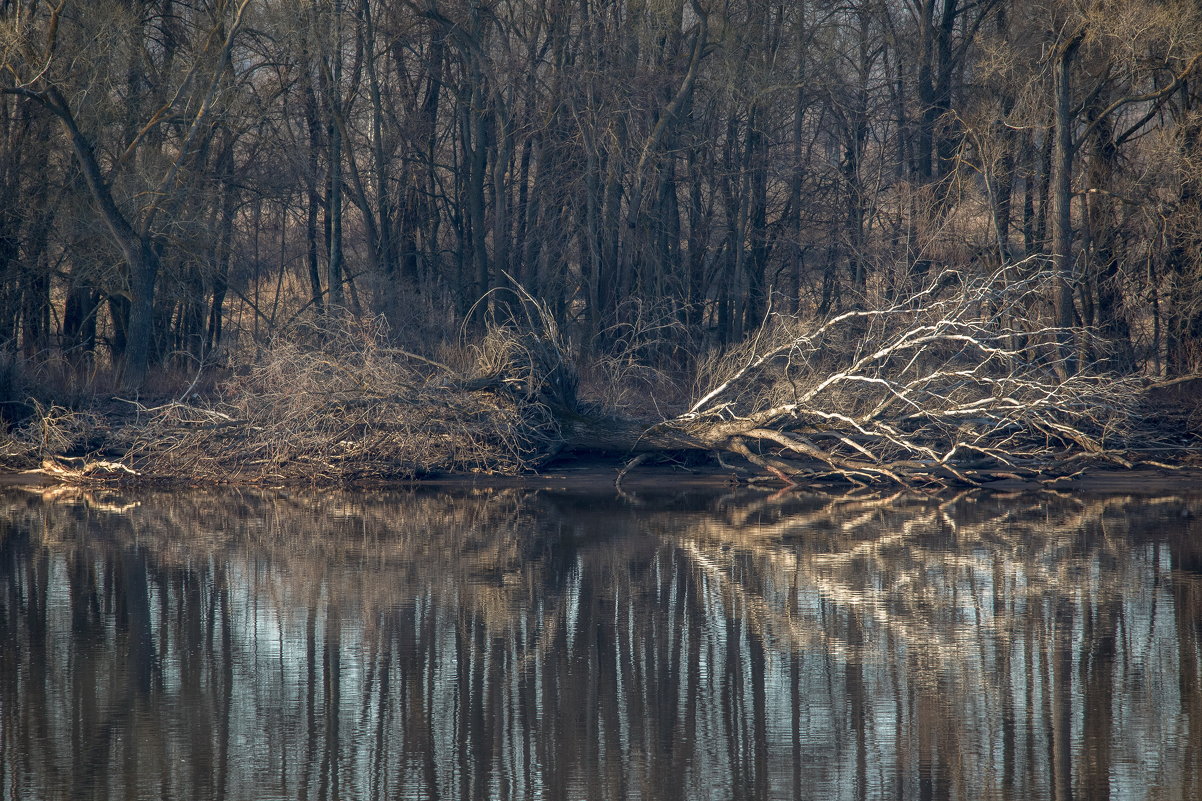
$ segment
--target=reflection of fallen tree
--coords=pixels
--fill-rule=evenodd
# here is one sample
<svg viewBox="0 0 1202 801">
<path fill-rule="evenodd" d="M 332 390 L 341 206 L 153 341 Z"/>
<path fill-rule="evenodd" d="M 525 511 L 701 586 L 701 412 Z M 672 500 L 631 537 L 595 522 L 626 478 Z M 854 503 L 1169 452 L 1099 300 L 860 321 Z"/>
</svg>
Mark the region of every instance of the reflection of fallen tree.
<svg viewBox="0 0 1202 801">
<path fill-rule="evenodd" d="M 1007 498 L 974 490 L 936 499 L 910 490 L 889 495 L 733 492 L 728 496 L 634 516 L 621 501 L 516 490 L 464 494 L 410 491 L 382 493 L 127 493 L 62 487 L 45 490 L 41 506 L 18 500 L 6 505 L 7 520 L 24 519 L 47 548 L 78 550 L 84 563 L 98 546 L 143 552 L 162 575 L 214 564 L 233 565 L 273 602 L 282 619 L 311 615 L 316 599 L 372 625 L 396 626 L 396 598 L 428 600 L 467 610 L 489 635 L 520 643 L 512 658 L 529 663 L 570 641 L 581 575 L 611 574 L 633 597 L 667 592 L 660 570 L 677 560 L 698 579 L 689 593 L 701 607 L 746 622 L 761 641 L 856 661 L 884 648 L 901 649 L 934 675 L 943 664 L 976 665 L 983 642 L 999 646 L 1033 636 L 1015 626 L 1046 625 L 1056 604 L 1075 598 L 1091 607 L 1117 601 L 1148 580 L 1131 572 L 1145 562 L 1132 556 L 1131 530 L 1158 528 L 1154 518 L 1202 519 L 1202 502 L 1185 498 L 1063 497 L 1052 493 Z M 84 510 L 77 514 L 55 512 L 66 505 Z"/>
<path fill-rule="evenodd" d="M 100 533 L 112 544 L 146 549 L 161 567 L 204 563 L 234 556 L 276 565 L 293 595 L 323 584 L 329 602 L 352 597 L 356 605 L 385 608 L 398 593 L 420 595 L 430 586 L 454 589 L 502 629 L 511 614 L 559 592 L 544 571 L 559 550 L 640 530 L 655 538 L 615 555 L 618 573 L 629 560 L 648 562 L 656 542 L 684 553 L 718 592 L 732 594 L 762 629 L 798 643 L 810 642 L 819 629 L 793 593 L 803 587 L 811 599 L 859 614 L 864 624 L 892 631 L 918 649 L 958 648 L 966 632 L 1005 626 L 993 607 L 998 596 L 1011 606 L 1072 592 L 1087 592 L 1096 600 L 1128 591 L 1120 574 L 1094 586 L 1092 565 L 1102 558 L 1128 564 L 1134 515 L 1202 518 L 1202 501 L 1180 497 L 1062 496 L 1052 493 L 1009 497 L 972 490 L 937 498 L 909 491 L 890 495 L 738 492 L 682 509 L 633 515 L 621 501 L 510 489 L 470 494 L 411 491 L 379 493 L 134 493 L 54 487 L 42 491 L 43 504 L 33 506 L 18 498 L 5 506 L 8 519 L 27 516 L 40 536 L 60 547 L 91 547 Z M 388 580 L 363 587 L 360 572 L 365 565 Z M 66 505 L 86 510 L 86 515 L 51 514 Z"/>
<path fill-rule="evenodd" d="M 546 573 L 545 561 L 565 536 L 561 516 L 535 491 L 508 489 L 463 494 L 408 490 L 366 494 L 336 491 L 319 493 L 238 491 L 202 492 L 125 491 L 100 488 L 55 486 L 20 490 L 0 497 L 0 522 L 24 524 L 0 529 L 0 539 L 21 527 L 34 532 L 40 544 L 85 555 L 90 549 L 144 550 L 156 570 L 169 571 L 221 563 L 238 565 L 280 601 L 279 608 L 304 615 L 315 601 L 311 594 L 319 590 L 325 603 L 369 616 L 389 613 L 398 598 L 449 595 L 500 632 L 510 625 L 515 614 L 545 601 L 551 616 L 558 614 L 551 600 L 560 592 Z M 375 578 L 365 584 L 366 569 Z"/>
<path fill-rule="evenodd" d="M 687 555 L 713 592 L 727 599 L 764 639 L 802 647 L 818 643 L 830 653 L 859 657 L 886 647 L 903 650 L 933 671 L 950 662 L 973 664 L 984 642 L 995 641 L 1003 653 L 1010 641 L 1025 635 L 1017 630 L 1067 597 L 1094 606 L 1121 599 L 1142 582 L 1113 565 L 1132 569 L 1130 529 L 1139 527 L 1131 514 L 1151 516 L 1164 507 L 1175 517 L 1202 514 L 1202 502 L 1175 496 L 1154 499 L 1119 496 L 1073 497 L 1045 494 L 1007 498 L 968 492 L 940 500 L 913 494 L 833 498 L 800 494 L 736 508 L 723 519 L 692 520 L 683 533 L 668 527 L 663 536 Z M 846 616 L 842 633 L 830 621 Z"/>
<path fill-rule="evenodd" d="M 343 792 L 492 797 L 490 780 L 519 776 L 527 787 L 586 788 L 581 794 L 667 798 L 684 795 L 736 797 L 746 787 L 767 787 L 762 797 L 855 796 L 866 775 L 884 777 L 860 795 L 902 797 L 892 776 L 951 776 L 954 797 L 1051 797 L 1052 746 L 1100 733 L 1114 743 L 1117 765 L 1154 751 L 1170 780 L 1198 775 L 1174 698 L 1196 705 L 1195 661 L 1144 672 L 1144 652 L 1174 660 L 1173 615 L 1191 627 L 1200 608 L 1178 589 L 1192 580 L 1165 571 L 1163 519 L 1187 520 L 1181 539 L 1197 536 L 1198 500 L 1168 498 L 1148 506 L 1044 496 L 1004 500 L 979 492 L 934 499 L 909 491 L 886 497 L 732 491 L 725 497 L 680 496 L 635 510 L 613 497 L 507 490 L 473 492 L 124 492 L 58 487 L 43 497 L 0 493 L 0 593 L 16 611 L 4 675 L 16 758 L 25 759 L 54 730 L 137 773 L 114 773 L 114 787 L 183 787 L 214 772 L 212 787 L 256 787 L 269 775 L 279 796 L 318 797 L 325 765 L 338 765 Z M 33 762 L 42 773 L 23 787 L 51 786 L 54 770 L 70 771 L 78 745 Z M 1100 674 L 1093 643 L 1120 628 L 1115 671 Z M 140 735 L 109 740 L 109 730 L 135 713 Z M 1148 531 L 1157 549 L 1142 549 L 1126 529 Z M 1197 636 L 1182 631 L 1181 654 L 1196 654 Z M 144 682 L 155 690 L 131 699 L 126 687 Z M 210 759 L 214 742 L 238 758 Z M 63 636 L 64 646 L 47 647 L 47 632 Z"/>
</svg>

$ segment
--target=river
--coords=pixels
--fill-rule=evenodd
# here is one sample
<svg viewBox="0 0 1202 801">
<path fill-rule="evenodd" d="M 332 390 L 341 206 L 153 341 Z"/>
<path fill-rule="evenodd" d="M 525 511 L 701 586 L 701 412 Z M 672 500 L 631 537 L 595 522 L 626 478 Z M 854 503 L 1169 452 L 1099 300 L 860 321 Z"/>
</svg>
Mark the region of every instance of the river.
<svg viewBox="0 0 1202 801">
<path fill-rule="evenodd" d="M 541 490 L 242 491 L 130 492 L 6 489 L 0 503 L 0 801 L 67 799 L 1202 799 L 1202 495 L 778 494 L 748 490 L 594 494 Z"/>
</svg>

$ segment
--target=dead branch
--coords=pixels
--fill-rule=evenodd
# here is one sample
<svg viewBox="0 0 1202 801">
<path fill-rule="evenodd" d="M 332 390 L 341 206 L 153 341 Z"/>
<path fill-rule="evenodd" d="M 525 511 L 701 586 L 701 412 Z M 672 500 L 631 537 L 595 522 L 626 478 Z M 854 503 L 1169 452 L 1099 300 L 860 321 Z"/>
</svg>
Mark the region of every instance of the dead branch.
<svg viewBox="0 0 1202 801">
<path fill-rule="evenodd" d="M 1020 474 L 1030 478 L 1055 474 L 1066 459 L 1132 464 L 1122 451 L 1129 438 L 1138 387 L 1135 380 L 1083 369 L 1069 375 L 1054 344 L 1061 330 L 1040 324 L 1031 311 L 1047 292 L 1048 274 L 1016 275 L 1014 267 L 982 278 L 945 274 L 910 297 L 870 311 L 849 311 L 815 325 L 778 314 L 755 340 L 757 346 L 738 355 L 687 412 L 658 427 L 679 430 L 715 449 L 733 452 L 785 480 L 834 474 L 854 483 L 892 483 L 977 484 Z"/>
</svg>

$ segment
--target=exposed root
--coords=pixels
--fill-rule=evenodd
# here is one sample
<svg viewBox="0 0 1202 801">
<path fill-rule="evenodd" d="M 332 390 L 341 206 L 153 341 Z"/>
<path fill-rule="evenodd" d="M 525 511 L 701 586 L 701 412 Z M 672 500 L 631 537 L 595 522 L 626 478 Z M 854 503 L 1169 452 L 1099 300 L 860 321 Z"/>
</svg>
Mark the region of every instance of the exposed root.
<svg viewBox="0 0 1202 801">
<path fill-rule="evenodd" d="M 614 481 L 614 485 L 616 489 L 621 490 L 622 481 L 629 472 L 646 461 L 649 457 L 649 454 L 644 453 L 637 455 L 624 464 L 617 474 Z"/>
</svg>

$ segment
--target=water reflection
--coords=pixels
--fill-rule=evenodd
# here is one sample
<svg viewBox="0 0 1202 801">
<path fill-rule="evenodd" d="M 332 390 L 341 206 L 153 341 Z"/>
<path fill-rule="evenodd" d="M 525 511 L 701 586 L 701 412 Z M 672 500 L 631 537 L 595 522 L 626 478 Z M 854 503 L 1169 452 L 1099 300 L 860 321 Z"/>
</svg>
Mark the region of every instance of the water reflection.
<svg viewBox="0 0 1202 801">
<path fill-rule="evenodd" d="M 1188 497 L 850 497 L 734 495 L 622 499 L 523 491 L 446 494 L 416 491 L 366 494 L 0 494 L 0 799 L 85 798 L 751 798 L 1202 799 L 1202 500 Z"/>
</svg>

